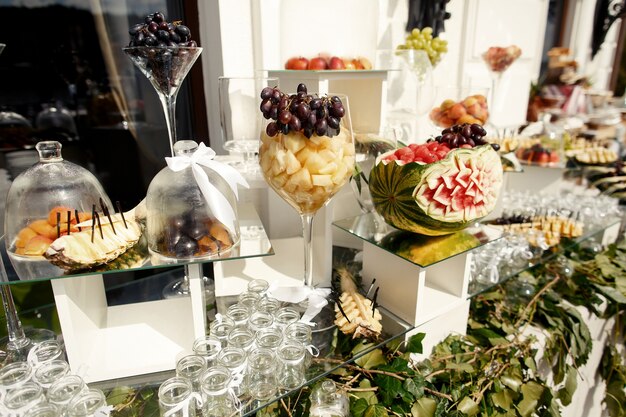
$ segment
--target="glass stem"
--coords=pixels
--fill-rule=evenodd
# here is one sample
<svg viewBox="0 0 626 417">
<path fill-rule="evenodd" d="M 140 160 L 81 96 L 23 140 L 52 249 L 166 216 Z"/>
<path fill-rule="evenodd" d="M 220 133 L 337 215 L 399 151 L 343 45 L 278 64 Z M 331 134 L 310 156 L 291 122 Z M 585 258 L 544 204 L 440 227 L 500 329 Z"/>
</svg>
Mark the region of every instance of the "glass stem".
<svg viewBox="0 0 626 417">
<path fill-rule="evenodd" d="M 312 241 L 312 230 L 313 214 L 302 214 L 301 216 L 303 233 L 304 249 L 304 284 L 308 287 L 312 287 L 313 280 L 312 267 L 312 258 L 313 254 Z"/>
<path fill-rule="evenodd" d="M 29 340 L 25 335 L 23 328 L 16 309 L 14 301 L 9 284 L 0 285 L 0 291 L 7 324 L 7 329 L 9 342 L 7 346 L 8 350 L 17 350 L 26 346 L 31 342 Z"/>
<path fill-rule="evenodd" d="M 163 107 L 169 138 L 171 155 L 175 157 L 173 147 L 177 139 L 176 128 L 176 115 L 175 113 L 176 107 L 177 91 L 169 96 L 163 94 L 159 94 L 160 99 Z"/>
</svg>

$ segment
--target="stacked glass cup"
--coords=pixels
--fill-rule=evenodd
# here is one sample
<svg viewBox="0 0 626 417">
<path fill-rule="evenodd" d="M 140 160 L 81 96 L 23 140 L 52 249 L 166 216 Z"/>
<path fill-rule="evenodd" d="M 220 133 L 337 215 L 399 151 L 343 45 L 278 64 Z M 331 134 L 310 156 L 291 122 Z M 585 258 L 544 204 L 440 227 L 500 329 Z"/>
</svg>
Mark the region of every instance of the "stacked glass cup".
<svg viewBox="0 0 626 417">
<path fill-rule="evenodd" d="M 33 345 L 27 356 L 27 360 L 8 364 L 0 369 L 0 415 L 12 417 L 54 417 L 58 416 L 79 417 L 86 417 L 98 415 L 107 415 L 106 400 L 104 394 L 101 390 L 89 388 L 80 376 L 70 374 L 70 367 L 67 362 L 63 344 L 57 340 L 48 340 Z"/>
<path fill-rule="evenodd" d="M 247 290 L 238 296 L 237 302 L 229 307 L 224 315 L 218 314 L 210 325 L 209 334 L 196 340 L 193 345 L 193 354 L 179 359 L 177 366 L 177 376 L 166 381 L 160 386 L 159 399 L 162 413 L 172 417 L 237 415 L 251 409 L 283 392 L 295 389 L 306 382 L 305 372 L 316 350 L 311 343 L 312 328 L 301 322 L 298 310 L 271 297 L 266 293 L 269 286 L 266 280 L 254 280 L 249 283 Z"/>
</svg>

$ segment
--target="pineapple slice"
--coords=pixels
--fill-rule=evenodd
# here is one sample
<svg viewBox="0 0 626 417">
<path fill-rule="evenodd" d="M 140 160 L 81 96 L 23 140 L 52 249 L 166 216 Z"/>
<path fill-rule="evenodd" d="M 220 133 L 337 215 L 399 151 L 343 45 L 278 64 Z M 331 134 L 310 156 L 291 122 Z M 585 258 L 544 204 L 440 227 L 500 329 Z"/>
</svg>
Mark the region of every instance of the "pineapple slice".
<svg viewBox="0 0 626 417">
<path fill-rule="evenodd" d="M 302 168 L 290 177 L 289 182 L 294 183 L 299 190 L 307 191 L 314 187 L 313 186 L 312 177 L 307 169 L 308 168 Z"/>
<path fill-rule="evenodd" d="M 301 134 L 292 134 L 285 138 L 284 143 L 284 147 L 290 151 L 294 155 L 298 153 L 302 149 L 306 146 L 306 140 L 307 140 L 305 136 Z"/>
<path fill-rule="evenodd" d="M 327 165 L 327 161 L 321 157 L 318 153 L 312 153 L 306 160 L 305 166 L 311 174 L 317 174 Z"/>
<path fill-rule="evenodd" d="M 298 160 L 293 152 L 287 150 L 286 155 L 286 161 L 285 159 L 286 167 L 286 172 L 290 175 L 295 173 L 302 169 L 301 163 Z"/>
<path fill-rule="evenodd" d="M 332 176 L 330 175 L 318 175 L 313 174 L 311 177 L 313 185 L 323 187 L 329 186 L 333 186 Z"/>
<path fill-rule="evenodd" d="M 338 166 L 336 162 L 329 161 L 326 165 L 319 170 L 319 174 L 323 174 L 327 175 L 330 174 L 331 176 L 338 170 Z M 342 164 L 340 163 L 340 165 L 344 165 Z"/>
</svg>

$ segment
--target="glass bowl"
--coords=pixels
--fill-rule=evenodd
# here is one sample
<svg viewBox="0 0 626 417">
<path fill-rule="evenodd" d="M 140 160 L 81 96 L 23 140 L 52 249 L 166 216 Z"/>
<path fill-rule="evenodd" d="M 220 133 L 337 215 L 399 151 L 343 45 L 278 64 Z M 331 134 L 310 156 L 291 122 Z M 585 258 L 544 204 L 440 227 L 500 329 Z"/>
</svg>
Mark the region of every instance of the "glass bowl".
<svg viewBox="0 0 626 417">
<path fill-rule="evenodd" d="M 489 88 L 480 86 L 459 87 L 457 86 L 437 86 L 435 96 L 434 106 L 430 112 L 430 119 L 435 126 L 444 129 L 457 124 L 461 124 L 465 123 L 485 125 L 489 118 L 488 100 Z"/>
</svg>

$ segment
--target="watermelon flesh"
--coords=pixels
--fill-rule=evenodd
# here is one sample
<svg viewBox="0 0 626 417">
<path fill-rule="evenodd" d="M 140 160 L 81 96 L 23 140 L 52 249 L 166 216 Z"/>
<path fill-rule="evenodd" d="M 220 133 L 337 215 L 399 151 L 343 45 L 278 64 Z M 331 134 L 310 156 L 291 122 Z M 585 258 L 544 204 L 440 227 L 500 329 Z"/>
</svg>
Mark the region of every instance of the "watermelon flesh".
<svg viewBox="0 0 626 417">
<path fill-rule="evenodd" d="M 420 161 L 408 162 L 402 159 L 394 159 L 388 154 L 382 154 L 370 175 L 369 185 L 375 208 L 387 223 L 399 229 L 432 236 L 449 234 L 463 229 L 491 212 L 496 204 L 502 184 L 503 174 L 500 158 L 489 144 L 472 148 L 461 148 L 449 150 L 443 158 L 430 163 Z"/>
</svg>

